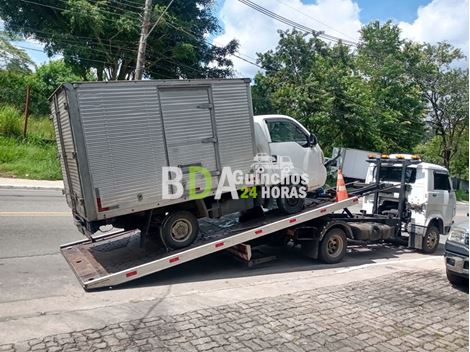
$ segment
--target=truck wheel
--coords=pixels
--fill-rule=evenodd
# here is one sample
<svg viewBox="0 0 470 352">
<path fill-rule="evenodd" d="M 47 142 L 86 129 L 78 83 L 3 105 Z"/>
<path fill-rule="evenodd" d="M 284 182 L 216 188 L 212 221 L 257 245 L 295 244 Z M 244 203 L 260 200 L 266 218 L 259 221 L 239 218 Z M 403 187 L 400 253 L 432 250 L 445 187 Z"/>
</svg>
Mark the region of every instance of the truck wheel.
<svg viewBox="0 0 470 352">
<path fill-rule="evenodd" d="M 304 208 L 305 198 L 278 198 L 277 200 L 277 204 L 279 208 L 283 213 L 288 214 L 292 214 L 300 212 L 300 211 Z"/>
<path fill-rule="evenodd" d="M 452 285 L 457 286 L 461 286 L 468 285 L 468 279 L 466 279 L 463 277 L 459 276 L 455 274 L 451 271 L 447 269 L 446 270 L 446 275 L 448 280 Z"/>
<path fill-rule="evenodd" d="M 440 234 L 439 235 L 439 230 L 436 226 L 432 225 L 430 226 L 429 226 L 423 239 L 422 248 L 422 252 L 426 253 L 427 254 L 431 254 L 435 252 L 439 244 Z"/>
<path fill-rule="evenodd" d="M 320 260 L 328 264 L 332 264 L 340 262 L 344 257 L 346 253 L 347 245 L 347 239 L 345 233 L 342 229 L 338 228 L 333 228 L 327 231 L 320 244 L 319 252 L 319 256 Z"/>
<path fill-rule="evenodd" d="M 177 211 L 167 215 L 164 219 L 161 226 L 161 237 L 164 244 L 168 247 L 174 249 L 182 248 L 190 245 L 197 237 L 199 229 L 199 225 L 196 217 L 190 211 Z"/>
</svg>

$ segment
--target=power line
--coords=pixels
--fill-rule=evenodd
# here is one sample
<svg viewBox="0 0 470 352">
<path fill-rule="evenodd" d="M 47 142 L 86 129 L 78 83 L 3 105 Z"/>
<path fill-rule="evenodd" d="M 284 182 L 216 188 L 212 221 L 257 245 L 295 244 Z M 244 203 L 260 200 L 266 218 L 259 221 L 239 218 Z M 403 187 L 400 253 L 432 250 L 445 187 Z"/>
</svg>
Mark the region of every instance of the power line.
<svg viewBox="0 0 470 352">
<path fill-rule="evenodd" d="M 137 12 L 132 10 L 132 11 L 128 9 L 123 9 L 125 8 L 121 7 L 112 6 L 108 4 L 105 5 L 108 7 L 117 10 L 121 11 L 125 10 L 131 12 L 135 14 L 140 14 Z M 118 15 L 117 14 L 117 13 L 110 11 L 108 11 L 99 7 L 96 7 L 95 9 L 100 12 L 104 14 Z M 67 5 L 70 3 L 66 0 L 55 0 L 66 4 Z M 124 17 L 133 20 L 132 18 L 126 16 L 122 16 Z M 89 4 L 93 5 L 90 3 L 89 3 Z"/>
<path fill-rule="evenodd" d="M 174 1 L 175 0 L 170 0 L 170 1 L 149 31 L 150 20 L 150 16 L 152 1 L 150 0 L 146 0 L 144 9 L 144 13 L 143 17 L 141 34 L 139 42 L 139 45 L 137 57 L 137 66 L 136 70 L 135 79 L 138 80 L 142 79 L 142 75 L 143 69 L 145 65 L 145 54 L 147 43 L 148 37 L 154 29 L 157 26 L 161 19 L 166 13 Z"/>
<path fill-rule="evenodd" d="M 174 28 L 175 29 L 181 32 L 191 36 L 197 39 L 201 39 L 209 45 L 215 48 L 220 49 L 222 48 L 213 44 L 206 40 L 202 37 L 200 37 L 195 34 L 176 25 L 171 21 L 167 19 L 167 24 Z M 239 55 L 235 54 L 231 54 L 231 55 L 240 59 L 255 66 L 259 68 L 264 69 L 264 68 L 256 63 L 244 58 Z"/>
<path fill-rule="evenodd" d="M 353 46 L 357 46 L 357 43 L 344 39 L 327 34 L 326 33 L 317 31 L 311 28 L 289 19 L 267 9 L 249 0 L 238 0 L 242 3 L 265 15 L 283 23 L 307 33 L 313 34 L 324 39 L 337 42 L 341 41 L 346 45 Z"/>
<path fill-rule="evenodd" d="M 109 64 L 111 62 L 108 62 L 101 60 L 85 58 L 77 55 L 74 55 L 74 57 L 78 58 L 78 59 L 87 61 L 101 63 L 105 64 Z M 22 49 L 35 51 L 44 53 L 43 52 L 43 50 L 19 45 L 14 45 L 17 47 Z M 155 75 L 159 75 L 165 78 L 172 79 L 174 79 L 174 77 L 166 76 L 160 73 L 159 73 L 152 71 L 149 70 L 149 72 L 155 74 Z M 132 69 L 135 69 L 135 67 L 133 66 L 128 66 Z"/>
<path fill-rule="evenodd" d="M 50 5 L 43 4 L 36 2 L 28 0 L 20 0 L 20 1 L 38 6 L 40 6 L 57 10 L 62 11 L 69 11 L 69 9 Z M 112 14 L 113 15 L 117 15 L 117 13 L 109 12 L 110 11 L 100 10 L 104 13 Z M 103 20 L 104 20 L 115 23 L 115 20 L 108 18 L 103 18 Z M 123 17 L 130 20 L 134 20 L 132 18 L 124 16 L 121 17 Z"/>
<path fill-rule="evenodd" d="M 349 38 L 354 41 L 356 40 L 347 34 L 338 30 L 324 22 L 321 21 L 304 12 L 301 11 L 293 6 L 290 5 L 282 0 L 278 0 L 281 4 L 290 8 L 304 16 L 309 18 L 331 29 L 336 32 L 341 34 Z"/>
<path fill-rule="evenodd" d="M 128 7 L 131 7 L 140 10 L 144 9 L 143 8 L 142 4 L 138 4 L 138 3 L 127 0 L 128 1 L 123 0 L 117 1 L 119 0 L 111 0 L 115 3 L 119 5 L 124 5 Z"/>
<path fill-rule="evenodd" d="M 206 74 L 206 71 L 199 69 L 177 61 L 161 53 L 158 53 L 157 60 L 162 60 L 180 67 L 184 67 L 188 69 L 203 75 Z M 107 55 L 113 55 L 113 53 L 104 50 L 99 48 L 95 48 L 89 47 L 83 44 L 79 44 L 71 38 L 67 39 L 59 39 L 65 43 L 69 46 L 82 49 L 86 49 L 90 50 Z M 133 54 L 129 58 L 133 57 L 137 50 L 125 47 L 104 44 L 102 47 L 116 48 L 120 50 L 126 51 Z M 30 50 L 40 51 L 44 52 L 43 50 L 28 48 Z M 35 31 L 40 32 L 47 34 L 49 32 Z M 98 42 L 94 42 L 95 45 Z"/>
</svg>

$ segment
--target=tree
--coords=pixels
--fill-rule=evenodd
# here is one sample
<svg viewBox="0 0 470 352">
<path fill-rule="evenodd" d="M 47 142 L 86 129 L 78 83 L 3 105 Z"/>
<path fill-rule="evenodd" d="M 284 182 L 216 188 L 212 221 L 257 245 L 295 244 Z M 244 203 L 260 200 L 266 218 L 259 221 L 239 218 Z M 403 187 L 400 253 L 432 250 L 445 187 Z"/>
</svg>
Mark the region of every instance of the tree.
<svg viewBox="0 0 470 352">
<path fill-rule="evenodd" d="M 75 74 L 71 68 L 65 64 L 63 60 L 56 60 L 40 66 L 35 73 L 20 72 L 9 70 L 0 70 L 0 105 L 11 105 L 22 111 L 24 106 L 26 86 L 30 85 L 31 89 L 30 105 L 29 109 L 32 114 L 36 114 L 45 115 L 49 113 L 49 109 L 48 98 L 61 83 L 80 80 L 81 77 Z"/>
<path fill-rule="evenodd" d="M 439 149 L 435 151 L 439 157 L 439 162 L 452 171 L 462 170 L 461 166 L 453 170 L 452 165 L 456 165 L 452 160 L 458 155 L 462 156 L 463 140 L 467 140 L 468 128 L 468 82 L 469 78 L 468 69 L 464 70 L 451 66 L 454 61 L 463 58 L 462 52 L 447 43 L 439 43 L 435 45 L 415 45 L 413 49 L 420 55 L 420 59 L 412 67 L 413 79 L 420 87 L 427 104 L 427 122 L 435 136 L 434 143 L 439 140 Z M 467 169 L 468 167 L 468 155 L 467 157 Z M 467 154 L 467 149 L 463 154 Z"/>
<path fill-rule="evenodd" d="M 424 126 L 423 122 L 425 107 L 420 88 L 410 77 L 409 67 L 419 59 L 409 47 L 407 41 L 400 39 L 400 31 L 397 25 L 387 22 L 382 25 L 377 21 L 364 26 L 361 31 L 361 38 L 357 54 L 357 64 L 360 72 L 372 93 L 373 108 L 372 109 L 379 133 L 379 141 L 378 150 L 386 152 L 405 152 L 410 151 L 421 141 L 424 131 Z"/>
<path fill-rule="evenodd" d="M 86 0 L 46 0 L 25 2 L 20 0 L 0 0 L 0 17 L 4 19 L 6 29 L 43 42 L 49 55 L 62 54 L 66 64 L 73 68 L 84 80 L 91 69 L 95 70 L 98 80 L 128 79 L 133 77 L 135 69 L 138 43 L 140 31 L 140 15 L 144 0 L 127 1 L 123 2 Z M 205 40 L 205 36 L 215 33 L 220 29 L 212 12 L 212 0 L 193 0 L 191 1 L 175 1 L 148 39 L 145 76 L 155 78 L 167 78 L 220 77 L 232 75 L 232 63 L 227 57 L 236 51 L 238 45 L 235 40 L 222 48 L 213 47 Z M 168 0 L 154 0 L 152 18 L 154 22 L 168 2 Z"/>
<path fill-rule="evenodd" d="M 22 73 L 26 73 L 31 72 L 30 67 L 35 67 L 34 63 L 25 51 L 14 46 L 11 42 L 11 40 L 16 39 L 4 31 L 0 31 L 0 69 Z"/>
<path fill-rule="evenodd" d="M 335 146 L 366 148 L 372 148 L 376 145 L 375 130 L 375 122 L 371 113 L 370 91 L 361 77 L 355 74 L 356 69 L 354 57 L 349 48 L 340 43 L 331 48 L 317 37 L 294 31 L 279 31 L 280 39 L 277 48 L 259 55 L 259 62 L 266 72 L 256 74 L 253 90 L 253 100 L 255 113 L 280 113 L 289 115 L 297 119 L 318 136 L 323 148 L 328 152 Z"/>
</svg>

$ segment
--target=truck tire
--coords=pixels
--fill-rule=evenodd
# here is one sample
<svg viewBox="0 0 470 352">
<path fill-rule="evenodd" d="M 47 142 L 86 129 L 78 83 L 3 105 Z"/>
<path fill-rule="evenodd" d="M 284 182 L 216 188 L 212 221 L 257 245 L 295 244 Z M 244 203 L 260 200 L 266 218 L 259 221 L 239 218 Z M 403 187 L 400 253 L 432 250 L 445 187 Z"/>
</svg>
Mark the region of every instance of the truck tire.
<svg viewBox="0 0 470 352">
<path fill-rule="evenodd" d="M 463 286 L 468 285 L 469 281 L 465 278 L 457 275 L 455 274 L 451 271 L 447 269 L 446 270 L 446 275 L 449 282 L 454 286 Z"/>
<path fill-rule="evenodd" d="M 320 244 L 319 253 L 319 259 L 325 263 L 332 264 L 340 262 L 344 257 L 346 253 L 347 245 L 347 238 L 345 232 L 341 229 L 336 227 L 329 230 L 327 232 L 324 236 Z"/>
<path fill-rule="evenodd" d="M 292 214 L 300 212 L 304 207 L 305 202 L 305 198 L 278 198 L 277 201 L 278 208 L 284 213 L 287 214 Z"/>
<path fill-rule="evenodd" d="M 163 242 L 168 248 L 177 249 L 186 247 L 193 243 L 197 236 L 199 231 L 199 225 L 196 216 L 190 212 L 185 210 L 183 211 L 176 211 L 168 214 L 163 220 L 161 227 L 161 238 Z"/>
<path fill-rule="evenodd" d="M 427 230 L 426 234 L 423 238 L 422 248 L 422 252 L 427 254 L 431 254 L 435 252 L 439 244 L 440 235 L 438 227 L 434 226 L 435 225 L 430 225 Z"/>
</svg>

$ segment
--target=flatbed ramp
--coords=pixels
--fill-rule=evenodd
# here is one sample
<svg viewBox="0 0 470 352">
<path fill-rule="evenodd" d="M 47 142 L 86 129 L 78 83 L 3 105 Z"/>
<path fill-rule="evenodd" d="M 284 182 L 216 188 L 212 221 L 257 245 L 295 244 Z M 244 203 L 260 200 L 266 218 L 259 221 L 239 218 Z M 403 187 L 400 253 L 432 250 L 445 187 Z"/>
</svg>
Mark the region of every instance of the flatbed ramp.
<svg viewBox="0 0 470 352">
<path fill-rule="evenodd" d="M 135 230 L 106 235 L 96 238 L 92 241 L 88 239 L 71 243 L 61 246 L 61 252 L 72 269 L 83 287 L 87 290 L 113 286 L 127 282 L 228 248 L 303 223 L 348 207 L 358 202 L 358 197 L 352 197 L 339 202 L 326 201 L 319 203 L 312 202 L 303 211 L 293 215 L 282 215 L 277 212 L 270 212 L 259 218 L 246 222 L 238 223 L 226 228 L 214 226 L 216 229 L 203 234 L 197 241 L 190 246 L 179 250 L 168 251 L 152 238 L 147 236 L 141 237 L 140 230 Z"/>
</svg>

